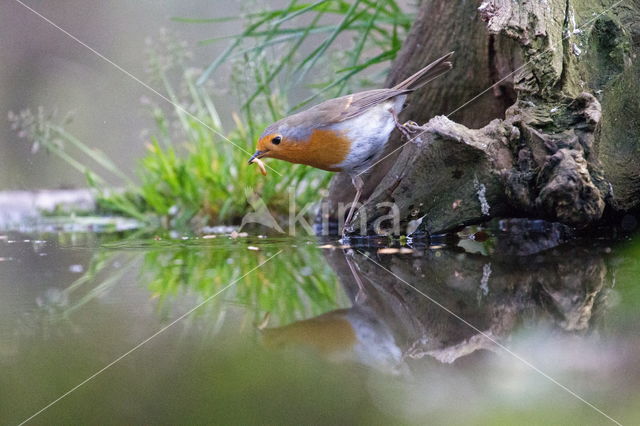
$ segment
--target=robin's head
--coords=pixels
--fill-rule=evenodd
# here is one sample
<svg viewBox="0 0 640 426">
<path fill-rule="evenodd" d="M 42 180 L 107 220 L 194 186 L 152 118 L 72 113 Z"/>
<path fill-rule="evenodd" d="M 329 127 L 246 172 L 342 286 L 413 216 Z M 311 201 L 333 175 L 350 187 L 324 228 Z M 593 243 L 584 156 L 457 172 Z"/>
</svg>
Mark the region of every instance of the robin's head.
<svg viewBox="0 0 640 426">
<path fill-rule="evenodd" d="M 250 164 L 254 158 L 268 158 L 285 159 L 287 151 L 291 148 L 295 141 L 291 137 L 290 127 L 284 122 L 286 120 L 280 120 L 267 127 L 259 138 L 257 144 L 256 150 L 249 161 Z"/>
<path fill-rule="evenodd" d="M 269 131 L 270 132 L 265 131 L 258 141 L 257 145 L 257 149 L 249 161 L 250 164 L 254 158 L 263 158 L 267 157 L 274 158 L 278 158 L 278 153 L 286 151 L 289 140 L 282 133 Z"/>
<path fill-rule="evenodd" d="M 339 171 L 335 166 L 345 160 L 350 144 L 346 138 L 330 129 L 321 129 L 298 123 L 302 119 L 306 119 L 298 114 L 276 122 L 267 128 L 258 140 L 257 149 L 248 161 L 252 163 L 254 159 L 271 158 L 299 164 L 303 164 L 330 171 Z"/>
</svg>

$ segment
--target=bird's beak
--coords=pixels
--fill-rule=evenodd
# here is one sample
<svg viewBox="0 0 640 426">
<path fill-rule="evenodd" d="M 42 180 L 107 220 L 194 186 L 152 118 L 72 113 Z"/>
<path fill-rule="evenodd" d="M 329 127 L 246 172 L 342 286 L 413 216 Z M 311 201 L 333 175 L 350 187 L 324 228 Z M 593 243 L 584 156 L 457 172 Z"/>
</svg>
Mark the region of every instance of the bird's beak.
<svg viewBox="0 0 640 426">
<path fill-rule="evenodd" d="M 265 155 L 268 151 L 268 150 L 263 151 L 257 150 L 250 158 L 248 162 L 248 164 L 251 164 L 255 158 L 260 158 Z"/>
</svg>

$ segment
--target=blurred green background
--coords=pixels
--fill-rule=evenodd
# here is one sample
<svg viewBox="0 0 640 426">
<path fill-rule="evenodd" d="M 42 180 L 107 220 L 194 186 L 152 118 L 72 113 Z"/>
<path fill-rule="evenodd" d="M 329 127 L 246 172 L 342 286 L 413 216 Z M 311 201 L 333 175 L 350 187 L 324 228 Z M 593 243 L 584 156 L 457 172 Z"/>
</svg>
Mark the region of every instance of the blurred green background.
<svg viewBox="0 0 640 426">
<path fill-rule="evenodd" d="M 0 189 L 36 189 L 87 186 L 84 177 L 53 156 L 45 154 L 32 155 L 28 144 L 18 138 L 10 128 L 7 118 L 9 112 L 42 106 L 50 111 L 56 109 L 61 117 L 69 111 L 74 111 L 74 120 L 67 128 L 81 140 L 100 148 L 131 176 L 137 161 L 144 153 L 147 140 L 141 132 L 152 127 L 153 123 L 146 110 L 139 105 L 142 97 L 153 98 L 153 94 L 129 77 L 13 0 L 0 3 L 0 149 Z M 118 0 L 107 2 L 101 1 L 69 0 L 64 2 L 38 1 L 27 3 L 46 17 L 143 81 L 149 80 L 145 70 L 145 40 L 158 37 L 161 27 L 175 32 L 194 49 L 193 66 L 205 66 L 226 47 L 225 42 L 196 47 L 197 41 L 238 32 L 238 22 L 221 22 L 214 25 L 194 25 L 171 21 L 171 17 L 214 17 L 239 15 L 241 6 L 250 8 L 251 2 L 230 2 L 222 0 L 158 1 L 147 0 L 133 1 Z M 225 91 L 231 67 L 224 66 L 212 77 L 218 89 L 214 94 L 226 100 L 219 106 L 224 125 L 231 122 L 230 113 L 239 106 Z M 283 1 L 269 2 L 275 6 Z"/>
</svg>

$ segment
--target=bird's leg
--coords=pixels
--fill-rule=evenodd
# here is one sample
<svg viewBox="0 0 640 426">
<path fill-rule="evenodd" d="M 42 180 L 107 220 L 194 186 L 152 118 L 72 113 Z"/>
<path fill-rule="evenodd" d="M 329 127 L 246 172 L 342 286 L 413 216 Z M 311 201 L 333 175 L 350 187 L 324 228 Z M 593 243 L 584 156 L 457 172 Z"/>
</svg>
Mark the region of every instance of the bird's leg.
<svg viewBox="0 0 640 426">
<path fill-rule="evenodd" d="M 398 115 L 394 108 L 390 108 L 390 111 L 393 117 L 394 121 L 396 127 L 407 140 L 411 140 L 411 135 L 409 131 L 408 132 L 407 127 L 399 122 Z"/>
<path fill-rule="evenodd" d="M 351 205 L 346 219 L 343 228 L 343 235 L 348 226 L 350 228 L 350 223 L 361 195 L 364 184 L 364 182 L 359 175 L 352 175 L 352 182 L 356 190 L 356 193 L 353 201 Z"/>
</svg>

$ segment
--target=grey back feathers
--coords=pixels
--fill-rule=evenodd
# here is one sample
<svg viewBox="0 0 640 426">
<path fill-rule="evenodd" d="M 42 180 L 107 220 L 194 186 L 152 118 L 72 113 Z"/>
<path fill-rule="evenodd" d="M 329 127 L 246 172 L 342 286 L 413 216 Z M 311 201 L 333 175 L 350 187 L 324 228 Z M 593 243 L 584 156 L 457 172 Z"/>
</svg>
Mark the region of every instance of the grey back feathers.
<svg viewBox="0 0 640 426">
<path fill-rule="evenodd" d="M 406 94 L 418 89 L 452 68 L 452 64 L 448 60 L 455 52 L 451 52 L 431 63 L 392 88 L 365 91 L 328 100 L 306 110 L 289 116 L 278 121 L 266 128 L 261 137 L 273 134 L 281 134 L 287 138 L 302 140 L 307 138 L 313 130 L 330 126 L 358 116 L 372 107 L 399 95 Z"/>
</svg>

